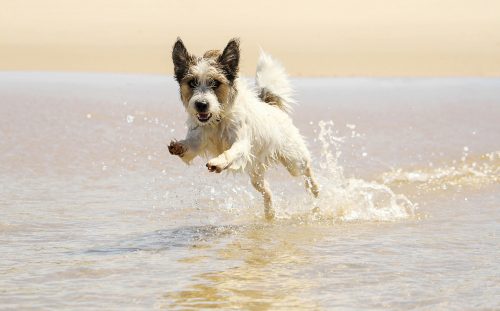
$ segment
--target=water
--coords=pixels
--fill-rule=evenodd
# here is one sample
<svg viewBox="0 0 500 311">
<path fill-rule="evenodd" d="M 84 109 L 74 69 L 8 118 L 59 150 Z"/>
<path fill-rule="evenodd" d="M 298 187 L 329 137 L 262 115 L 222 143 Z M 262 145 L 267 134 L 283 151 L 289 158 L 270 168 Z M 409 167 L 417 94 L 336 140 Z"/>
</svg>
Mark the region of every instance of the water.
<svg viewBox="0 0 500 311">
<path fill-rule="evenodd" d="M 264 222 L 261 198 L 252 188 L 246 176 L 208 174 L 201 159 L 189 167 L 168 154 L 166 147 L 171 138 L 183 138 L 185 117 L 173 79 L 161 76 L 26 73 L 1 73 L 0 86 L 0 309 L 153 309 L 181 310 L 206 308 L 266 310 L 391 309 L 500 309 L 500 191 L 500 79 L 294 79 L 300 104 L 292 116 L 309 142 L 322 192 L 319 201 L 308 198 L 300 179 L 291 179 L 282 168 L 270 172 L 270 183 L 276 198 L 277 218 L 273 223 Z"/>
</svg>

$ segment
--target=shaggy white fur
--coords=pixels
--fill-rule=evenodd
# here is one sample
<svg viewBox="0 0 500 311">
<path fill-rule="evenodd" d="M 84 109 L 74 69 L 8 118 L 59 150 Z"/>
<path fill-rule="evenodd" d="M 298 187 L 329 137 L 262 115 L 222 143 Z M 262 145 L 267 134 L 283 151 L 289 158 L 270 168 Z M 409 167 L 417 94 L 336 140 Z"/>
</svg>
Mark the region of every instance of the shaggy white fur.
<svg viewBox="0 0 500 311">
<path fill-rule="evenodd" d="M 235 78 L 232 85 L 235 92 L 226 103 L 215 105 L 218 112 L 223 106 L 223 111 L 218 122 L 213 122 L 207 125 L 201 125 L 195 113 L 189 113 L 188 122 L 188 132 L 185 140 L 172 142 L 169 148 L 171 153 L 180 156 L 184 162 L 189 163 L 197 156 L 202 155 L 213 157 L 208 161 L 207 166 L 209 170 L 218 173 L 224 170 L 243 171 L 249 174 L 253 185 L 264 197 L 265 213 L 267 219 L 272 219 L 274 215 L 272 204 L 272 196 L 268 183 L 264 180 L 264 175 L 268 167 L 279 162 L 285 166 L 292 176 L 305 175 L 307 189 L 316 197 L 320 193 L 312 174 L 310 166 L 311 158 L 303 138 L 293 123 L 291 118 L 287 112 L 294 101 L 292 97 L 293 91 L 290 85 L 287 74 L 281 65 L 267 54 L 261 52 L 256 74 L 257 89 L 250 87 L 243 79 Z M 261 100 L 258 95 L 263 89 L 280 98 L 282 106 L 271 105 Z M 213 95 L 208 99 L 213 100 Z"/>
<path fill-rule="evenodd" d="M 256 72 L 256 83 L 258 88 L 267 90 L 274 94 L 279 96 L 283 100 L 284 110 L 288 112 L 292 111 L 291 104 L 297 104 L 293 97 L 294 93 L 289 81 L 285 68 L 276 60 L 266 53 L 261 49 Z"/>
</svg>

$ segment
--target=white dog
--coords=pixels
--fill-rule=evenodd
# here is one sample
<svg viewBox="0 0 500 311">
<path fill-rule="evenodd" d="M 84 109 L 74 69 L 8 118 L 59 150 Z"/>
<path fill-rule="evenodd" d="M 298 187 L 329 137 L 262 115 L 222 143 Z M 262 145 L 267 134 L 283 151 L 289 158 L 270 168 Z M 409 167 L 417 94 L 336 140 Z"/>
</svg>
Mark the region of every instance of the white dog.
<svg viewBox="0 0 500 311">
<path fill-rule="evenodd" d="M 258 63 L 256 77 L 257 89 L 251 88 L 242 80 L 238 78 L 238 70 L 240 54 L 238 39 L 231 39 L 223 51 L 215 50 L 207 51 L 202 58 L 189 54 L 179 37 L 173 48 L 172 54 L 176 79 L 180 86 L 181 99 L 188 114 L 187 126 L 188 130 L 187 136 L 184 140 L 171 142 L 168 148 L 170 153 L 178 156 L 188 164 L 197 156 L 213 156 L 206 165 L 209 171 L 219 173 L 224 170 L 246 171 L 250 176 L 252 184 L 264 197 L 265 212 L 266 220 L 275 217 L 272 205 L 272 195 L 268 184 L 263 177 L 269 165 L 281 162 L 293 176 L 303 175 L 306 179 L 306 187 L 316 198 L 320 192 L 312 174 L 310 164 L 311 158 L 303 138 L 289 116 L 292 90 L 283 67 L 269 56 L 262 52 Z"/>
</svg>

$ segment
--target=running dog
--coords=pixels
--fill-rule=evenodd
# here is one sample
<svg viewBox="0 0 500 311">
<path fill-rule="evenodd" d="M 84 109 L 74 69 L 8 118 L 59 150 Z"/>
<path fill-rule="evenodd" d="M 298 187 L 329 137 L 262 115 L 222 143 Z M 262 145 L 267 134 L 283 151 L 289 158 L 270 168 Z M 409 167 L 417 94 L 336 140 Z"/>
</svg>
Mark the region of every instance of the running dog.
<svg viewBox="0 0 500 311">
<path fill-rule="evenodd" d="M 317 197 L 320 191 L 311 171 L 311 157 L 303 138 L 289 116 L 290 105 L 294 103 L 291 87 L 284 67 L 263 51 L 259 58 L 256 74 L 256 87 L 251 87 L 242 79 L 238 77 L 240 54 L 239 39 L 231 39 L 223 50 L 209 50 L 200 58 L 189 53 L 179 37 L 174 45 L 172 55 L 175 77 L 180 87 L 180 97 L 188 115 L 187 125 L 188 129 L 186 139 L 179 141 L 173 140 L 168 147 L 170 153 L 180 157 L 187 165 L 197 156 L 204 156 L 210 159 L 206 165 L 209 171 L 219 173 L 225 170 L 242 171 L 248 173 L 255 189 L 263 195 L 266 219 L 270 220 L 274 218 L 274 211 L 272 205 L 272 194 L 264 177 L 266 171 L 272 164 L 281 163 L 292 176 L 304 175 L 307 190 Z"/>
</svg>

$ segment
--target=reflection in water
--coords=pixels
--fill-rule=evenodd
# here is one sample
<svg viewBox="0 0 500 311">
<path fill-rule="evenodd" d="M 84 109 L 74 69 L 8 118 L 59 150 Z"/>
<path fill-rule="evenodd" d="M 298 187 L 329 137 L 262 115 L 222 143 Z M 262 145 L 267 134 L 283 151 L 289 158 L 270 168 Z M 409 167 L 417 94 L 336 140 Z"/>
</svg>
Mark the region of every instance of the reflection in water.
<svg viewBox="0 0 500 311">
<path fill-rule="evenodd" d="M 229 225 L 221 226 L 206 225 L 204 226 L 189 226 L 168 230 L 158 230 L 152 233 L 145 234 L 131 239 L 126 239 L 114 245 L 108 245 L 97 248 L 90 249 L 84 252 L 90 254 L 116 254 L 140 251 L 155 252 L 159 252 L 178 247 L 197 247 L 204 242 L 212 242 L 217 239 L 230 235 L 241 230 L 242 227 Z"/>
<path fill-rule="evenodd" d="M 277 224 L 265 226 L 249 226 L 221 248 L 217 250 L 217 261 L 230 261 L 234 265 L 226 269 L 202 273 L 193 277 L 193 283 L 186 289 L 179 291 L 169 292 L 164 295 L 164 305 L 167 309 L 216 308 L 257 310 L 298 308 L 303 309 L 317 309 L 315 303 L 307 293 L 318 285 L 311 282 L 307 274 L 301 273 L 307 270 L 314 258 L 310 253 L 311 247 L 322 235 L 318 227 L 300 226 L 295 226 L 287 224 Z"/>
</svg>

